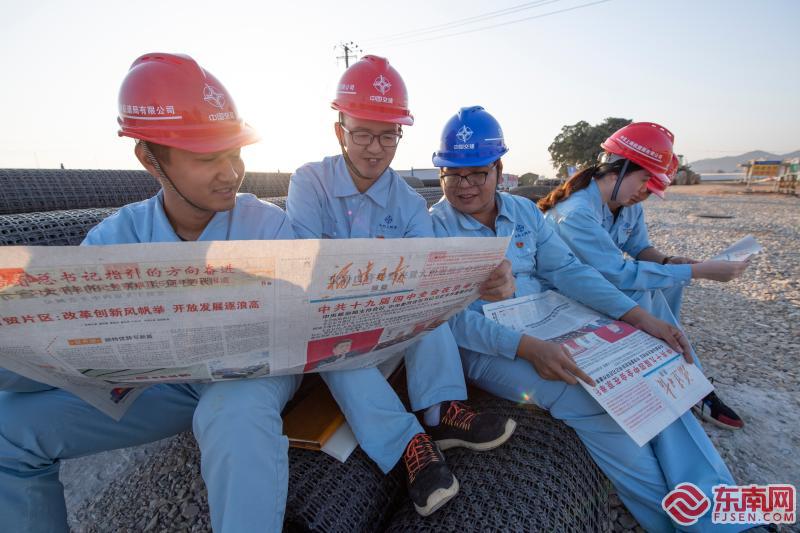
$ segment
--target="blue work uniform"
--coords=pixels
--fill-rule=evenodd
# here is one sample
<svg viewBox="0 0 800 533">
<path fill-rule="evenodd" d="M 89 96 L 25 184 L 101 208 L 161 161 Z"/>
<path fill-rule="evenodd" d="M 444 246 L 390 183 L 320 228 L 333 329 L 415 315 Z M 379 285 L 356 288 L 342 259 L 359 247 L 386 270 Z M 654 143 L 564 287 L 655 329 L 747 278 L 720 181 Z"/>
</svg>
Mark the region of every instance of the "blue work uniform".
<svg viewBox="0 0 800 533">
<path fill-rule="evenodd" d="M 593 179 L 587 188 L 573 193 L 566 199 L 557 204 L 546 213 L 546 220 L 581 261 L 592 266 L 603 274 L 610 282 L 630 296 L 651 313 L 664 320 L 678 326 L 683 290 L 692 281 L 691 265 L 663 265 L 653 262 L 635 260 L 641 252 L 651 247 L 641 204 L 621 208 L 616 219 L 603 200 L 597 182 Z"/>
<path fill-rule="evenodd" d="M 363 194 L 357 190 L 342 155 L 338 155 L 300 167 L 291 178 L 286 207 L 298 237 L 339 239 L 356 238 L 375 238 L 434 237 L 432 223 L 424 200 L 393 169 L 387 169 Z M 414 435 L 424 431 L 413 413 L 409 413 L 377 368 L 322 372 L 321 374 L 351 426 L 360 445 L 384 472 L 388 472 L 402 456 L 406 446 Z M 457 346 L 447 324 L 443 324 L 406 350 L 405 358 L 409 397 L 412 409 L 418 411 L 444 401 L 466 399 L 466 388 Z"/>
<path fill-rule="evenodd" d="M 637 445 L 587 391 L 580 386 L 542 378 L 529 362 L 515 356 L 521 335 L 485 317 L 481 308 L 486 302 L 479 300 L 451 319 L 450 325 L 461 350 L 463 364 L 468 380 L 488 392 L 515 402 L 534 403 L 574 429 L 598 465 L 614 484 L 621 498 L 640 524 L 649 532 L 673 531 L 675 526 L 661 508 L 661 500 L 679 482 L 692 481 L 710 496 L 713 484 L 734 483 L 731 474 L 700 425 L 691 413 L 686 413 L 641 448 Z M 596 310 L 618 319 L 637 304 L 619 291 L 594 269 L 580 262 L 547 224 L 535 204 L 526 198 L 498 192 L 496 198 L 498 211 L 494 231 L 471 216 L 458 212 L 445 198 L 431 208 L 437 236 L 465 237 L 512 236 L 506 256 L 511 263 L 516 283 L 515 297 L 538 293 L 548 286 Z M 711 527 L 709 513 L 689 530 L 704 531 Z"/>
<path fill-rule="evenodd" d="M 207 486 L 212 527 L 216 531 L 281 531 L 288 488 L 288 440 L 282 433 L 281 411 L 299 385 L 302 376 L 284 376 L 203 384 L 160 384 L 147 388 L 118 422 L 69 392 L 42 385 L 0 368 L 0 458 L 0 530 L 31 533 L 68 531 L 63 487 L 59 480 L 59 461 L 155 441 L 192 429 L 201 450 L 201 472 Z M 291 239 L 295 236 L 287 215 L 276 206 L 261 201 L 249 194 L 238 194 L 233 210 L 215 213 L 200 236 L 199 241 L 267 239 Z M 125 206 L 92 229 L 81 244 L 90 245 L 180 241 L 164 213 L 162 191 L 153 198 Z"/>
</svg>

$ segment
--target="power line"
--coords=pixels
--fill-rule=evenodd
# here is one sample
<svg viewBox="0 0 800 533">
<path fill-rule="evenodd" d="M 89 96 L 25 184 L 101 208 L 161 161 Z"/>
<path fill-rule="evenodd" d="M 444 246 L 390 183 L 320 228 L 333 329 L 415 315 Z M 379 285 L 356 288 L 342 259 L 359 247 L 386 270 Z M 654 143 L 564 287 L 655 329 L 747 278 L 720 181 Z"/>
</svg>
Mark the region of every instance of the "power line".
<svg viewBox="0 0 800 533">
<path fill-rule="evenodd" d="M 365 40 L 361 40 L 370 46 L 396 40 L 415 37 L 436 31 L 453 28 L 507 15 L 548 4 L 557 2 L 562 0 L 537 0 L 532 2 L 528 2 L 507 8 L 445 23 L 418 29 Z"/>
<path fill-rule="evenodd" d="M 402 46 L 452 37 L 490 29 L 535 19 L 543 18 L 562 13 L 576 10 L 608 2 L 613 0 L 599 0 L 563 9 L 504 22 L 463 31 L 459 32 L 402 42 L 395 44 L 390 44 L 387 46 Z"/>
<path fill-rule="evenodd" d="M 342 42 L 335 46 L 334 45 L 334 50 L 340 47 L 343 51 L 344 55 L 340 56 L 337 56 L 337 60 L 341 59 L 345 59 L 345 67 L 349 69 L 350 62 L 350 58 L 357 59 L 359 54 L 363 52 L 359 46 L 352 41 L 346 43 Z"/>
</svg>

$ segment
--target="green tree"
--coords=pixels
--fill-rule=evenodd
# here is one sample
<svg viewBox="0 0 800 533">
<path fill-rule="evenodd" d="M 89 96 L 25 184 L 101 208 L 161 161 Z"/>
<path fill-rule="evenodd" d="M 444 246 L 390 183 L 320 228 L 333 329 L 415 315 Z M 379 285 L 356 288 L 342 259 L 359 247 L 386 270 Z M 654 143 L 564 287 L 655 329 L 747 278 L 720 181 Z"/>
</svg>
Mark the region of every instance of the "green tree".
<svg viewBox="0 0 800 533">
<path fill-rule="evenodd" d="M 554 166 L 557 170 L 559 177 L 567 177 L 567 167 L 574 166 L 579 168 L 592 165 L 597 161 L 597 156 L 601 151 L 600 144 L 615 131 L 631 123 L 630 119 L 610 117 L 594 127 L 585 121 L 580 121 L 576 124 L 563 126 L 561 131 L 556 137 L 548 149 Z"/>
<path fill-rule="evenodd" d="M 538 174 L 528 172 L 519 176 L 519 186 L 530 186 L 535 184 L 539 177 Z"/>
</svg>

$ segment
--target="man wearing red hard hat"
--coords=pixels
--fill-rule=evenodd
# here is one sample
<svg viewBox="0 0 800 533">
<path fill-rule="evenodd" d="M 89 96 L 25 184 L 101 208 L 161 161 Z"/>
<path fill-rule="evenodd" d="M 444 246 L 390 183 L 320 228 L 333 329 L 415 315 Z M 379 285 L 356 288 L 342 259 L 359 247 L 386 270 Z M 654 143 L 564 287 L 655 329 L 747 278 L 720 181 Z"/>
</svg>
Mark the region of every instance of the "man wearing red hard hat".
<svg viewBox="0 0 800 533">
<path fill-rule="evenodd" d="M 408 95 L 402 78 L 385 58 L 368 55 L 350 67 L 340 79 L 332 106 L 339 113 L 334 128 L 342 153 L 299 168 L 291 178 L 286 208 L 298 236 L 304 238 L 387 238 L 434 237 L 432 222 L 425 202 L 390 166 L 403 133 L 402 127 L 412 125 L 414 121 L 408 106 Z M 457 446 L 486 450 L 499 446 L 510 437 L 515 427 L 514 420 L 474 411 L 462 402 L 467 396 L 459 352 L 446 322 L 406 349 L 405 357 L 409 396 L 412 409 L 422 413 L 423 424 L 405 408 L 377 368 L 321 373 L 345 415 L 361 446 L 385 473 L 402 458 L 408 475 L 409 493 L 416 509 L 422 515 L 431 514 L 458 493 L 458 482 L 449 470 L 439 449 Z M 495 300 L 513 295 L 513 281 L 508 264 L 503 263 L 482 290 L 482 297 Z"/>
<path fill-rule="evenodd" d="M 68 392 L 32 382 L 0 368 L 0 438 L 0 523 L 3 531 L 38 532 L 68 531 L 63 489 L 59 479 L 59 461 L 108 450 L 144 444 L 193 429 L 201 451 L 201 472 L 207 486 L 212 527 L 216 531 L 281 531 L 288 483 L 288 440 L 282 433 L 281 409 L 297 389 L 301 376 L 284 376 L 201 384 L 159 384 L 146 389 L 118 422 Z M 258 140 L 255 131 L 241 119 L 229 93 L 219 81 L 187 55 L 147 54 L 134 61 L 119 91 L 119 134 L 136 139 L 135 154 L 146 170 L 162 183 L 162 190 L 153 198 L 125 206 L 90 231 L 82 245 L 103 245 L 132 243 L 295 238 L 285 212 L 248 194 L 237 194 L 245 172 L 239 149 Z"/>
</svg>

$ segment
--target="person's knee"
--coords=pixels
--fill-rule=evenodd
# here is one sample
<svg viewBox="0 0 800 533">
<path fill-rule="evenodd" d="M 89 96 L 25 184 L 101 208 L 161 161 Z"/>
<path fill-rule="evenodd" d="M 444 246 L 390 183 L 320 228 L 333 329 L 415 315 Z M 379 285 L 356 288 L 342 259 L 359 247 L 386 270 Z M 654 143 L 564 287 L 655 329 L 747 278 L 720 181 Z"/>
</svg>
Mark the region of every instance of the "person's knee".
<svg viewBox="0 0 800 533">
<path fill-rule="evenodd" d="M 247 435 L 259 435 L 261 439 L 268 438 L 280 438 L 282 434 L 281 410 L 296 389 L 296 377 L 285 376 L 281 383 L 272 383 L 267 386 L 255 382 L 260 380 L 230 382 L 213 384 L 202 396 L 194 413 L 193 424 L 194 431 L 200 445 L 218 439 L 247 440 Z"/>
<path fill-rule="evenodd" d="M 376 387 L 382 387 L 386 380 L 376 367 L 334 371 L 320 373 L 320 376 L 329 388 L 334 397 L 338 399 L 344 394 L 350 395 L 355 394 L 359 395 Z"/>
</svg>

